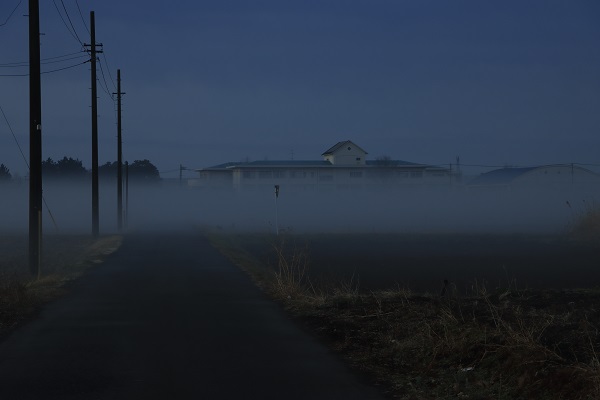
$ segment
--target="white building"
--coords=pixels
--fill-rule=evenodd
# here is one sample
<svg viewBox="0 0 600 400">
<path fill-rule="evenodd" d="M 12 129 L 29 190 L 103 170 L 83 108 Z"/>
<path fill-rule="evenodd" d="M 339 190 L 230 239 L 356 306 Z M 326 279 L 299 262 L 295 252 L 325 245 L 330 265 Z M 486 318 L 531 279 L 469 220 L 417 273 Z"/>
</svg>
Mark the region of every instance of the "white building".
<svg viewBox="0 0 600 400">
<path fill-rule="evenodd" d="M 287 191 L 292 190 L 324 190 L 372 189 L 383 190 L 409 188 L 425 186 L 451 186 L 454 176 L 448 168 L 388 159 L 366 160 L 367 152 L 350 140 L 337 143 L 322 154 L 323 160 L 307 161 L 275 161 L 231 162 L 197 170 L 200 178 L 190 181 L 190 185 L 206 188 L 221 189 L 225 188 L 243 191 L 264 190 L 273 190 L 274 185 L 279 185 Z"/>
</svg>

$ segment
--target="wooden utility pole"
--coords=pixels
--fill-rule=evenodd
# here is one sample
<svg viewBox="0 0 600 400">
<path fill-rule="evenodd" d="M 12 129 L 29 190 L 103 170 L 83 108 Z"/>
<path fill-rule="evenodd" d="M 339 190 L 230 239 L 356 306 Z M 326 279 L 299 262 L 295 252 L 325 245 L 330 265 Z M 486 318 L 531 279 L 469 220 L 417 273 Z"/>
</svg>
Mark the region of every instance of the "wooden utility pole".
<svg viewBox="0 0 600 400">
<path fill-rule="evenodd" d="M 98 172 L 98 132 L 97 109 L 97 53 L 103 52 L 96 49 L 95 24 L 95 16 L 94 11 L 90 11 L 90 37 L 91 43 L 85 46 L 90 46 L 91 64 L 91 90 L 92 102 L 91 106 L 92 110 L 92 234 L 96 239 L 99 235 L 99 205 Z"/>
<path fill-rule="evenodd" d="M 42 175 L 41 171 L 42 151 L 42 145 L 41 136 L 42 132 L 41 117 L 41 82 L 40 51 L 39 6 L 39 0 L 29 0 L 29 59 L 30 67 L 29 71 L 30 79 L 30 157 L 29 186 L 30 190 L 29 197 L 29 261 L 30 273 L 36 278 L 40 277 L 41 269 L 42 227 Z"/>
<path fill-rule="evenodd" d="M 125 217 L 124 221 L 126 230 L 128 228 L 129 206 L 129 164 L 127 160 L 125 163 Z"/>
<path fill-rule="evenodd" d="M 122 94 L 121 89 L 121 72 L 119 68 L 117 71 L 117 128 L 117 136 L 118 140 L 117 151 L 117 218 L 119 232 L 121 232 L 123 228 L 123 194 L 122 165 L 122 146 L 121 101 Z"/>
</svg>

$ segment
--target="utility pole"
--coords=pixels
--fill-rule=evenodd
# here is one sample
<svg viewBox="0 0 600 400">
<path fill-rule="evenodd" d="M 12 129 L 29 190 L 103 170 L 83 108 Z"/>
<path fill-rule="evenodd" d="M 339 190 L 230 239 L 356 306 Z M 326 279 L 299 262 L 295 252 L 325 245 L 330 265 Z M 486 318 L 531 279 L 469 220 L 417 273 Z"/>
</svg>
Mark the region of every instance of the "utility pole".
<svg viewBox="0 0 600 400">
<path fill-rule="evenodd" d="M 125 226 L 126 230 L 128 228 L 129 206 L 129 164 L 127 160 L 125 163 L 125 222 Z"/>
<path fill-rule="evenodd" d="M 92 234 L 96 239 L 99 235 L 99 206 L 98 173 L 98 132 L 97 109 L 97 53 L 102 53 L 102 50 L 96 50 L 95 23 L 95 16 L 94 11 L 90 11 L 90 44 L 85 44 L 86 47 L 90 47 L 91 63 L 91 67 L 92 117 Z"/>
<path fill-rule="evenodd" d="M 182 186 L 183 170 L 186 170 L 186 166 L 185 168 L 182 164 L 180 164 L 179 173 L 179 185 Z"/>
<path fill-rule="evenodd" d="M 29 71 L 30 79 L 30 161 L 29 183 L 30 187 L 29 200 L 29 262 L 30 272 L 34 277 L 39 278 L 41 270 L 42 226 L 42 175 L 41 171 L 42 151 L 42 145 L 41 136 L 42 132 L 41 117 L 41 82 L 40 51 L 39 6 L 39 0 L 29 0 L 29 57 L 30 67 Z"/>
<path fill-rule="evenodd" d="M 117 158 L 117 211 L 118 229 L 120 233 L 123 228 L 123 191 L 122 168 L 122 137 L 121 100 L 122 96 L 121 87 L 121 79 L 120 68 L 117 71 L 117 126 L 118 133 Z"/>
</svg>

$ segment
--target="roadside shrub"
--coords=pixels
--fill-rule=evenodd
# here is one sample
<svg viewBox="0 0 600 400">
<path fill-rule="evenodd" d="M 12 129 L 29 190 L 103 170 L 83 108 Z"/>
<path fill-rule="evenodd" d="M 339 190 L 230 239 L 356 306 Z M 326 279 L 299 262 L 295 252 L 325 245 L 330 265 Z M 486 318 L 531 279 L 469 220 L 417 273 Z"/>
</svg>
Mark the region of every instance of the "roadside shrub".
<svg viewBox="0 0 600 400">
<path fill-rule="evenodd" d="M 295 246 L 290 249 L 286 248 L 285 240 L 281 239 L 278 243 L 273 246 L 277 260 L 277 265 L 275 273 L 275 282 L 274 289 L 278 296 L 284 298 L 290 298 L 305 294 L 307 290 L 308 280 L 308 249 L 299 249 Z"/>
<path fill-rule="evenodd" d="M 600 206 L 593 201 L 588 203 L 584 200 L 583 210 L 574 216 L 573 224 L 571 230 L 572 234 L 579 238 L 586 239 L 596 239 L 600 238 Z"/>
<path fill-rule="evenodd" d="M 29 299 L 28 285 L 23 280 L 18 278 L 15 274 L 10 274 L 4 273 L 0 275 L 0 305 L 4 308 L 19 306 L 27 303 Z"/>
</svg>

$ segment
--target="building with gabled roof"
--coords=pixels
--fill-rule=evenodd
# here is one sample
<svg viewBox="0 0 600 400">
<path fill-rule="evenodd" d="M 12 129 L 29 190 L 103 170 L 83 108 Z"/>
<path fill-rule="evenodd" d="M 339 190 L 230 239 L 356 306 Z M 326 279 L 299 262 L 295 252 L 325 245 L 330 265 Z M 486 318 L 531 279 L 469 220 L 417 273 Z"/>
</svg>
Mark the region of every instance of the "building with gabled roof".
<svg viewBox="0 0 600 400">
<path fill-rule="evenodd" d="M 338 143 L 327 150 L 322 155 L 325 160 L 330 162 L 333 165 L 365 165 L 367 152 L 349 140 Z"/>
<path fill-rule="evenodd" d="M 279 185 L 284 190 L 299 190 L 303 191 L 320 190 L 324 191 L 354 189 L 394 189 L 409 188 L 427 185 L 450 186 L 454 176 L 448 168 L 397 160 L 384 159 L 378 160 L 366 160 L 367 152 L 351 141 L 347 140 L 338 143 L 322 153 L 323 160 L 285 160 L 275 161 L 229 162 L 215 166 L 197 170 L 200 178 L 189 181 L 190 185 L 207 188 L 232 188 L 240 191 L 273 190 L 274 185 Z"/>
<path fill-rule="evenodd" d="M 470 181 L 466 186 L 470 189 L 524 189 L 528 188 L 535 189 L 562 189 L 570 187 L 579 186 L 600 185 L 600 175 L 589 170 L 573 164 L 557 164 L 555 165 L 546 165 L 531 167 L 507 167 L 494 170 L 484 173 Z"/>
</svg>

